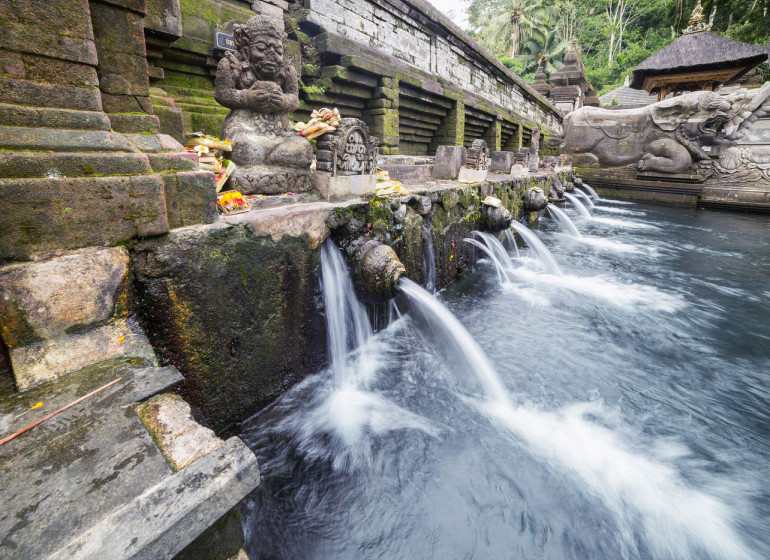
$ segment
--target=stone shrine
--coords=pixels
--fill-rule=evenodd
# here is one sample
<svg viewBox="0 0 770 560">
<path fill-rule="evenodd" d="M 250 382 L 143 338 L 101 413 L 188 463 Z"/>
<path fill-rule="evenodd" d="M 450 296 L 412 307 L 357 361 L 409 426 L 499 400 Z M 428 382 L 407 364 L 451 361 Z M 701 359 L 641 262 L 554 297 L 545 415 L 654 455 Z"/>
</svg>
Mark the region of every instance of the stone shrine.
<svg viewBox="0 0 770 560">
<path fill-rule="evenodd" d="M 232 142 L 231 160 L 237 167 L 230 179 L 231 187 L 245 194 L 275 194 L 289 191 L 304 192 L 312 188 L 310 167 L 313 155 L 311 144 L 295 132 L 287 114 L 299 107 L 297 74 L 294 68 L 285 56 L 286 36 L 273 20 L 264 16 L 254 16 L 245 24 L 235 25 L 233 33 L 236 50 L 225 55 L 218 65 L 216 81 L 216 101 L 231 109 L 224 123 L 221 136 Z"/>
<path fill-rule="evenodd" d="M 370 175 L 376 173 L 379 139 L 369 135 L 368 127 L 363 120 L 352 118 L 346 118 L 341 120 L 335 132 L 326 134 L 320 137 L 317 142 L 317 170 L 329 172 L 335 177 L 339 175 Z"/>
</svg>

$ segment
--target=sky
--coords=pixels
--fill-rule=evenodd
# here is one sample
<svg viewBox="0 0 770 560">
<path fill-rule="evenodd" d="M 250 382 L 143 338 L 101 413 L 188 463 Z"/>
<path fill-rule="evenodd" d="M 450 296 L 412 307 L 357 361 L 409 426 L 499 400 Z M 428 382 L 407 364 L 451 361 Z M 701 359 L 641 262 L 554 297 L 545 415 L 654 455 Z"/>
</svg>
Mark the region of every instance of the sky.
<svg viewBox="0 0 770 560">
<path fill-rule="evenodd" d="M 468 0 L 429 0 L 429 2 L 446 15 L 456 24 L 461 28 L 465 30 L 467 27 L 467 16 L 466 11 Z"/>
</svg>

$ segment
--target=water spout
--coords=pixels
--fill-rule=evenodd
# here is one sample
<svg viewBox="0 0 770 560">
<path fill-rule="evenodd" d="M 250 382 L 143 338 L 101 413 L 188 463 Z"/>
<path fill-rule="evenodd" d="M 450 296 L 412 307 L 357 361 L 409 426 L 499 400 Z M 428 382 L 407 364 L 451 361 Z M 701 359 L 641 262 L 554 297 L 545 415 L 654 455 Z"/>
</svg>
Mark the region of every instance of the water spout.
<svg viewBox="0 0 770 560">
<path fill-rule="evenodd" d="M 549 273 L 561 276 L 562 272 L 560 268 L 549 251 L 536 235 L 525 226 L 517 222 L 513 222 L 511 227 L 520 235 L 530 249 L 533 255 L 538 259 L 541 264 Z"/>
<path fill-rule="evenodd" d="M 599 196 L 593 188 L 589 185 L 585 183 L 582 183 L 582 186 L 588 193 L 593 200 L 599 200 Z"/>
<path fill-rule="evenodd" d="M 407 271 L 393 249 L 389 246 L 373 240 L 368 240 L 357 248 L 353 257 L 355 268 L 356 278 L 365 296 L 373 302 L 379 302 L 392 298 L 396 293 L 396 287 L 399 277 Z"/>
<path fill-rule="evenodd" d="M 567 231 L 577 238 L 582 237 L 579 231 L 567 214 L 554 205 L 549 205 L 547 208 L 551 216 L 557 223 L 561 229 Z"/>
<path fill-rule="evenodd" d="M 427 292 L 417 284 L 404 277 L 399 280 L 399 288 L 408 299 L 410 304 L 410 313 L 422 324 L 421 332 L 441 354 L 446 357 L 447 363 L 452 365 L 452 369 L 460 372 L 469 371 L 473 372 L 488 400 L 498 405 L 508 407 L 512 406 L 506 389 L 483 351 L 455 316 L 432 295 Z"/>
<path fill-rule="evenodd" d="M 516 242 L 514 234 L 510 228 L 505 231 L 506 241 L 511 249 L 514 253 L 516 258 L 520 258 L 520 254 L 518 246 Z"/>
<path fill-rule="evenodd" d="M 568 193 L 564 193 L 564 196 L 571 202 L 573 206 L 581 216 L 586 217 L 592 217 L 589 211 L 581 202 L 575 195 Z"/>
<path fill-rule="evenodd" d="M 497 271 L 498 277 L 501 284 L 510 280 L 507 270 L 510 263 L 510 257 L 499 240 L 492 235 L 487 233 L 476 231 L 470 233 L 481 240 L 466 238 L 463 240 L 479 248 L 487 254 L 493 262 Z"/>
</svg>

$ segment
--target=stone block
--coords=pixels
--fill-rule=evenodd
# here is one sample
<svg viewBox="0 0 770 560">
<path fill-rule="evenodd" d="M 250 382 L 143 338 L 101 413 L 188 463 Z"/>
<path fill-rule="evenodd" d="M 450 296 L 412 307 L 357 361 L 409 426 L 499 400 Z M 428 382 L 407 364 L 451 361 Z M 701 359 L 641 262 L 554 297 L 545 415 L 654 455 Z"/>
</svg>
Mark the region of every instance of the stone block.
<svg viewBox="0 0 770 560">
<path fill-rule="evenodd" d="M 192 172 L 177 172 L 178 181 L 178 198 L 180 219 L 183 226 L 212 223 L 217 220 L 218 214 L 216 199 L 216 183 L 214 173 L 206 171 L 196 171 Z"/>
<path fill-rule="evenodd" d="M 172 558 L 190 542 L 190 535 L 199 535 L 229 511 L 259 484 L 260 478 L 256 457 L 239 438 L 233 437 L 188 467 L 166 478 L 124 506 L 114 511 L 101 522 L 84 532 L 51 556 L 51 560 L 73 560 L 77 558 Z M 149 518 L 154 519 L 151 524 L 146 523 Z"/>
<path fill-rule="evenodd" d="M 198 156 L 196 153 L 186 152 L 156 153 L 146 154 L 145 157 L 148 157 L 153 172 L 180 171 L 198 171 Z"/>
<path fill-rule="evenodd" d="M 157 133 L 160 131 L 159 120 L 157 116 L 144 114 L 113 114 L 109 115 L 112 129 L 118 132 L 125 133 Z"/>
<path fill-rule="evenodd" d="M 0 151 L 0 177 L 32 178 L 37 177 L 81 177 L 111 175 L 131 175 L 150 174 L 151 170 L 146 154 L 132 153 L 98 153 L 16 152 L 6 152 Z"/>
<path fill-rule="evenodd" d="M 280 7 L 262 0 L 256 0 L 252 5 L 252 9 L 256 12 L 274 19 L 278 23 L 283 27 L 283 18 L 284 10 Z"/>
<path fill-rule="evenodd" d="M 163 455 L 175 471 L 183 469 L 213 450 L 225 443 L 215 435 L 213 431 L 200 425 L 193 419 L 190 406 L 181 396 L 173 394 L 164 394 L 156 397 L 137 407 L 137 413 L 158 445 Z"/>
<path fill-rule="evenodd" d="M 376 175 L 371 174 L 361 175 L 339 175 L 334 177 L 329 173 L 317 171 L 314 175 L 314 186 L 326 200 L 343 200 L 353 198 L 361 197 L 374 194 L 376 187 Z"/>
<path fill-rule="evenodd" d="M 83 332 L 74 333 L 17 348 L 10 348 L 10 355 L 17 388 L 26 389 L 39 383 L 60 377 L 101 361 L 124 356 L 143 358 L 155 362 L 155 355 L 145 335 L 137 323 L 132 320 L 118 319 L 103 326 Z"/>
<path fill-rule="evenodd" d="M 84 178 L 60 178 L 0 179 L 0 205 L 4 209 L 0 216 L 0 260 L 24 260 L 35 254 L 57 250 L 118 243 L 137 237 L 159 235 L 168 231 L 168 227 L 162 181 L 159 175 L 140 175 Z"/>
<path fill-rule="evenodd" d="M 511 169 L 515 162 L 515 152 L 509 151 L 496 151 L 492 153 L 489 169 L 490 172 L 510 173 Z"/>
<path fill-rule="evenodd" d="M 14 264 L 0 268 L 0 331 L 5 342 L 10 348 L 18 348 L 40 340 L 60 337 L 70 332 L 74 332 L 105 323 L 117 315 L 125 315 L 129 298 L 127 281 L 129 257 L 124 247 L 108 248 L 86 248 L 42 261 Z"/>
<path fill-rule="evenodd" d="M 480 182 L 485 181 L 488 173 L 488 169 L 474 169 L 462 166 L 458 175 L 457 179 L 461 182 L 466 183 L 471 183 Z"/>
<path fill-rule="evenodd" d="M 457 179 L 460 173 L 461 168 L 465 165 L 467 158 L 467 149 L 463 146 L 438 146 L 433 168 L 433 177 L 441 179 Z"/>
<path fill-rule="evenodd" d="M 102 103 L 99 90 L 95 87 L 79 87 L 47 83 L 35 82 L 23 79 L 0 76 L 0 102 L 11 103 L 20 103 L 28 105 L 96 111 L 102 111 Z"/>
<path fill-rule="evenodd" d="M 69 129 L 80 129 L 106 131 L 110 131 L 110 121 L 105 113 L 93 111 L 83 111 L 53 108 L 46 108 L 9 104 L 0 104 L 0 125 L 19 127 L 39 127 Z"/>
<path fill-rule="evenodd" d="M 112 113 L 151 113 L 152 109 L 152 105 L 148 96 L 145 97 L 137 95 L 125 94 L 112 94 L 102 91 L 101 94 L 103 108 L 105 112 Z"/>
</svg>

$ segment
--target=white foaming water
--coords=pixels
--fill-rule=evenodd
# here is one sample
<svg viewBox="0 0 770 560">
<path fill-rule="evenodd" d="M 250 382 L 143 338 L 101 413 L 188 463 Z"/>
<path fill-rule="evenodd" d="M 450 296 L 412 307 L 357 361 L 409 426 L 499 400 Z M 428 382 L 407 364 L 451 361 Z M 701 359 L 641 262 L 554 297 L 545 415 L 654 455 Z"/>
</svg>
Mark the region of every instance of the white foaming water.
<svg viewBox="0 0 770 560">
<path fill-rule="evenodd" d="M 546 208 L 551 216 L 557 223 L 561 229 L 567 231 L 577 238 L 581 238 L 581 234 L 570 218 L 561 209 L 550 203 Z"/>
<path fill-rule="evenodd" d="M 311 397 L 312 405 L 305 414 L 288 416 L 278 424 L 278 429 L 289 435 L 307 458 L 328 460 L 335 469 L 350 469 L 369 464 L 371 460 L 371 436 L 398 429 L 417 429 L 433 435 L 436 431 L 427 420 L 397 405 L 371 389 L 379 371 L 389 365 L 388 346 L 372 336 L 365 308 L 358 300 L 343 256 L 330 239 L 323 244 L 321 260 L 322 291 L 325 308 L 332 383 L 314 389 Z"/>
<path fill-rule="evenodd" d="M 589 208 L 594 208 L 595 206 L 593 202 L 589 196 L 586 193 L 579 189 L 575 189 L 574 192 L 580 199 L 585 200 Z"/>
<path fill-rule="evenodd" d="M 602 203 L 605 203 L 621 205 L 633 205 L 637 204 L 635 202 L 616 199 L 608 199 L 604 198 L 606 199 L 601 199 Z"/>
<path fill-rule="evenodd" d="M 596 206 L 596 209 L 602 212 L 604 212 L 619 214 L 641 216 L 645 215 L 645 212 L 623 208 L 619 208 L 611 206 Z"/>
<path fill-rule="evenodd" d="M 426 290 L 431 293 L 435 293 L 437 285 L 436 280 L 436 267 L 432 233 L 430 227 L 426 225 L 423 228 L 423 243 L 424 241 L 422 260 L 422 271 Z"/>
<path fill-rule="evenodd" d="M 641 253 L 656 254 L 657 251 L 650 247 L 642 247 L 635 245 L 607 239 L 603 237 L 591 236 L 582 236 L 579 242 L 604 250 L 627 253 Z"/>
<path fill-rule="evenodd" d="M 357 298 L 347 266 L 340 251 L 331 240 L 327 239 L 322 248 L 321 266 L 322 280 L 321 284 L 326 316 L 329 355 L 335 380 L 338 385 L 342 384 L 348 371 L 347 362 L 348 353 L 362 345 L 372 335 L 365 308 Z"/>
<path fill-rule="evenodd" d="M 491 248 L 490 248 L 484 243 L 472 238 L 464 238 L 463 241 L 472 245 L 482 250 L 492 261 L 497 271 L 499 282 L 503 284 L 509 281 L 507 270 L 503 266 L 503 265 L 498 259 Z"/>
<path fill-rule="evenodd" d="M 580 216 L 590 218 L 591 214 L 588 210 L 577 197 L 570 193 L 565 192 L 564 195 L 571 203 Z"/>
<path fill-rule="evenodd" d="M 561 270 L 550 252 L 535 234 L 525 226 L 517 222 L 513 222 L 510 227 L 520 235 L 542 266 L 550 273 L 556 275 L 562 275 Z"/>
<path fill-rule="evenodd" d="M 600 276 L 586 277 L 579 277 L 571 275 L 556 275 L 546 274 L 524 267 L 518 267 L 511 272 L 520 279 L 529 283 L 542 286 L 546 285 L 575 292 L 587 296 L 606 301 L 618 307 L 629 309 L 640 307 L 646 307 L 672 313 L 685 307 L 686 303 L 683 297 L 666 293 L 651 286 L 639 284 L 625 284 L 611 281 Z"/>
<path fill-rule="evenodd" d="M 661 460 L 651 459 L 652 451 L 636 452 L 613 431 L 587 420 L 586 416 L 610 417 L 600 402 L 576 404 L 556 412 L 545 412 L 529 407 L 514 407 L 502 382 L 479 346 L 449 310 L 414 282 L 401 278 L 398 286 L 409 299 L 413 313 L 419 314 L 438 352 L 450 360 L 459 353 L 465 360 L 450 362 L 459 374 L 468 370 L 477 376 L 486 400 L 476 403 L 483 413 L 523 440 L 539 455 L 562 469 L 574 472 L 613 513 L 619 525 L 624 545 L 630 550 L 637 547 L 633 527 L 640 527 L 648 547 L 659 558 L 691 558 L 702 550 L 714 557 L 733 560 L 750 559 L 751 555 L 731 526 L 731 510 L 714 497 L 689 486 L 674 467 Z M 670 448 L 667 458 L 670 462 L 682 450 Z"/>
<path fill-rule="evenodd" d="M 654 450 L 635 451 L 615 432 L 590 421 L 587 417 L 607 415 L 600 402 L 575 404 L 555 412 L 544 412 L 532 407 L 509 407 L 496 402 L 485 402 L 479 407 L 507 429 L 524 440 L 540 456 L 577 474 L 588 487 L 613 513 L 621 529 L 624 543 L 629 549 L 637 549 L 632 526 L 639 526 L 655 559 L 679 559 L 693 558 L 704 551 L 712 558 L 739 560 L 754 558 L 732 526 L 734 519 L 731 509 L 718 499 L 689 485 L 670 463 L 682 450 L 670 446 L 667 459 L 650 458 Z"/>
<path fill-rule="evenodd" d="M 616 227 L 639 229 L 643 229 L 658 230 L 659 228 L 652 224 L 630 220 L 624 220 L 602 217 L 591 217 L 591 222 L 597 224 L 601 224 Z"/>
</svg>

